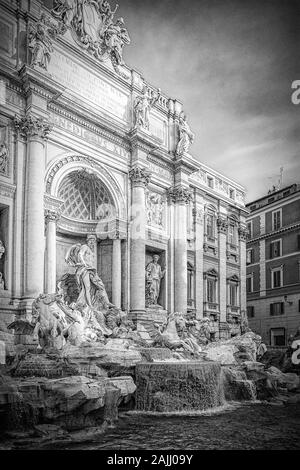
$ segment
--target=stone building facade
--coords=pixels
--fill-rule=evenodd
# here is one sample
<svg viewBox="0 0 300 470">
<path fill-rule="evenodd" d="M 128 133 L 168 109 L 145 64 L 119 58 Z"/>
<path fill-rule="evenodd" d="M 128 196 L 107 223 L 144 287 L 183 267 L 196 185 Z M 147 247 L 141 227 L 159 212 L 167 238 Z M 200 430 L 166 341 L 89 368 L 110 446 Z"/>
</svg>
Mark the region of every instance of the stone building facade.
<svg viewBox="0 0 300 470">
<path fill-rule="evenodd" d="M 84 243 L 89 234 L 94 234 L 96 267 L 112 303 L 125 310 L 138 325 L 149 322 L 162 322 L 168 311 L 189 312 L 199 318 L 207 317 L 211 320 L 216 337 L 239 333 L 241 317 L 246 311 L 246 214 L 244 188 L 201 163 L 189 152 L 194 136 L 188 125 L 181 102 L 165 95 L 145 81 L 141 74 L 124 63 L 123 48 L 129 47 L 130 37 L 123 20 L 114 18 L 115 13 L 106 2 L 27 1 L 1 0 L 0 127 L 1 136 L 0 189 L 1 291 L 1 329 L 11 321 L 14 315 L 26 315 L 30 310 L 33 299 L 42 292 L 51 293 L 57 291 L 57 283 L 66 272 L 75 269 L 65 264 L 65 256 L 71 245 Z M 155 306 L 147 298 L 145 270 L 155 254 L 159 255 L 162 275 Z"/>
<path fill-rule="evenodd" d="M 247 308 L 250 327 L 256 332 L 261 335 L 265 343 L 272 346 L 286 346 L 289 336 L 294 334 L 300 325 L 300 184 L 295 184 L 284 188 L 270 192 L 264 197 L 247 204 L 250 211 L 247 221 L 250 237 L 247 243 Z"/>
</svg>

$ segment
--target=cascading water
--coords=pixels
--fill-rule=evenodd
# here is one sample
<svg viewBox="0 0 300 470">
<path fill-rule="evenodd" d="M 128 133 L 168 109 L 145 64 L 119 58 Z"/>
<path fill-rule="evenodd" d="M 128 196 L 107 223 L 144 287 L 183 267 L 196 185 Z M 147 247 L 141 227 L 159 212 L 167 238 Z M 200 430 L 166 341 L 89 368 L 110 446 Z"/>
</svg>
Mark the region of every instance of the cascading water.
<svg viewBox="0 0 300 470">
<path fill-rule="evenodd" d="M 172 362 L 166 362 L 138 363 L 136 366 L 136 384 L 137 388 L 136 397 L 136 409 L 146 411 L 170 412 L 179 411 L 202 410 L 219 406 L 225 403 L 223 384 L 220 364 L 215 362 L 202 361 Z"/>
</svg>

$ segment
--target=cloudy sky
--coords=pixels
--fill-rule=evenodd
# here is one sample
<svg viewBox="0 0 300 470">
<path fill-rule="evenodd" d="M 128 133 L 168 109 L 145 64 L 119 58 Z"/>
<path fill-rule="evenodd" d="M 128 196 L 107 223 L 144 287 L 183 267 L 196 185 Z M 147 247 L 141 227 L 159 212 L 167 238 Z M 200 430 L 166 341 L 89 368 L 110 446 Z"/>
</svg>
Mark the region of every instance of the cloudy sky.
<svg viewBox="0 0 300 470">
<path fill-rule="evenodd" d="M 300 182 L 300 107 L 291 103 L 291 85 L 294 80 L 300 80 L 300 42 L 299 38 L 300 16 L 300 0 L 140 0 L 118 0 L 120 16 L 124 17 L 125 23 L 131 37 L 131 45 L 126 48 L 123 54 L 128 65 L 141 71 L 144 77 L 168 95 L 182 101 L 191 127 L 197 136 L 190 151 L 196 158 L 244 185 L 247 190 L 247 202 L 259 197 L 278 181 L 280 166 L 284 166 L 283 185 Z"/>
</svg>

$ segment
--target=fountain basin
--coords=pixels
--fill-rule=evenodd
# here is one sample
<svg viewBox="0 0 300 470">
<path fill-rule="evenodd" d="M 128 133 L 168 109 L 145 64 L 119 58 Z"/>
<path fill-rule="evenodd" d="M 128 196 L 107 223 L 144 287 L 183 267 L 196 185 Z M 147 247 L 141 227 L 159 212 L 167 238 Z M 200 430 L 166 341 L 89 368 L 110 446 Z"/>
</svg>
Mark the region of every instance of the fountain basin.
<svg viewBox="0 0 300 470">
<path fill-rule="evenodd" d="M 220 364 L 215 362 L 203 361 L 169 362 L 141 362 L 136 365 L 136 409 L 145 411 L 168 412 L 202 410 L 219 406 L 225 403 L 222 377 Z"/>
</svg>

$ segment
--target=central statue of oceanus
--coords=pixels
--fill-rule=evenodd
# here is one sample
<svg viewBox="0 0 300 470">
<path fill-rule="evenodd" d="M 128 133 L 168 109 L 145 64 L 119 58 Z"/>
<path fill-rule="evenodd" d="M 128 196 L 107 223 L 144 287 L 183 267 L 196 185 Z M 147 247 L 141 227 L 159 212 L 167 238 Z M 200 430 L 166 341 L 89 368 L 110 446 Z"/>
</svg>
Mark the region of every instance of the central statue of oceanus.
<svg viewBox="0 0 300 470">
<path fill-rule="evenodd" d="M 104 285 L 95 268 L 95 260 L 94 249 L 96 238 L 94 235 L 88 235 L 86 244 L 77 244 L 72 246 L 67 253 L 65 260 L 67 264 L 76 268 L 75 276 L 79 291 L 79 295 L 76 303 L 79 306 L 88 306 L 92 308 L 103 309 L 107 309 L 114 306 L 110 302 Z"/>
</svg>

